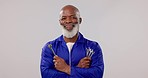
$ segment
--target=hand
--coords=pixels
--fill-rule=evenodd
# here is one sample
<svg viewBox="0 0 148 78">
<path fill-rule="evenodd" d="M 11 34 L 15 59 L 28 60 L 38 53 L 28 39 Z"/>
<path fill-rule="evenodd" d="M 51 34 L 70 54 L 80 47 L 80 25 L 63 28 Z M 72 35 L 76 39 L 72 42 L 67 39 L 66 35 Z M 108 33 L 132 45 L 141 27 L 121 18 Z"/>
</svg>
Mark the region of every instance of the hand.
<svg viewBox="0 0 148 78">
<path fill-rule="evenodd" d="M 85 57 L 81 59 L 78 64 L 77 67 L 84 68 L 89 68 L 90 63 L 91 59 L 90 57 Z"/>
<path fill-rule="evenodd" d="M 65 60 L 61 58 L 56 55 L 54 57 L 53 63 L 54 61 L 55 68 L 60 71 L 64 72 L 68 74 L 70 74 L 70 66 L 65 63 L 67 62 L 63 61 Z"/>
</svg>

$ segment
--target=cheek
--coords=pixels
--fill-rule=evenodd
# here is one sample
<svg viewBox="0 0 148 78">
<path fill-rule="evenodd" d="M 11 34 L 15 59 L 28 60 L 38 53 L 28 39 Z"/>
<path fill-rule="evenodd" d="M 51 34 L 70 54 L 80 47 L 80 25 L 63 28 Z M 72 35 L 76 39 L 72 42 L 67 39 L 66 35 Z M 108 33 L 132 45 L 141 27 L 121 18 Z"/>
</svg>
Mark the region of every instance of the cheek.
<svg viewBox="0 0 148 78">
<path fill-rule="evenodd" d="M 60 21 L 60 25 L 64 25 L 64 21 Z"/>
<path fill-rule="evenodd" d="M 73 20 L 74 25 L 75 24 L 78 24 L 78 20 Z"/>
</svg>

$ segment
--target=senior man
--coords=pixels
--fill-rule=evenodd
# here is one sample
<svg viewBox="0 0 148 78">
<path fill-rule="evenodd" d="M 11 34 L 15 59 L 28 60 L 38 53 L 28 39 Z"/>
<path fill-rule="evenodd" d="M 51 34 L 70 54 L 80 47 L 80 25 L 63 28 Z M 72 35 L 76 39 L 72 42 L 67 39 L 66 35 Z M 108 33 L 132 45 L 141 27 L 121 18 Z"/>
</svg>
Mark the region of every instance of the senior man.
<svg viewBox="0 0 148 78">
<path fill-rule="evenodd" d="M 101 78 L 103 77 L 104 67 L 103 56 L 102 51 L 98 43 L 94 41 L 89 40 L 83 37 L 83 36 L 79 31 L 79 25 L 81 24 L 82 20 L 81 16 L 80 18 L 80 13 L 78 9 L 75 6 L 71 5 L 67 5 L 63 7 L 60 12 L 60 17 L 59 22 L 62 29 L 62 35 L 56 39 L 52 41 L 47 42 L 43 48 L 42 47 L 41 63 L 40 67 L 41 71 L 41 74 L 42 78 Z"/>
</svg>

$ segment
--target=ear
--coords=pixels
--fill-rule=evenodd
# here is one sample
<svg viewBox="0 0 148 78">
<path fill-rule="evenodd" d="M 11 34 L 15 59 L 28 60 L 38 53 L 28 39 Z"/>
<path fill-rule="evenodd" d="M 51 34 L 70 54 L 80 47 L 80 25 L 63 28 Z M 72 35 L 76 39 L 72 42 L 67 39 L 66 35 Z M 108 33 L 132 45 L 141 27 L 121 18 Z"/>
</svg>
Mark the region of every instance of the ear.
<svg viewBox="0 0 148 78">
<path fill-rule="evenodd" d="M 61 26 L 61 20 L 59 18 L 59 22 Z"/>
<path fill-rule="evenodd" d="M 61 22 L 60 18 L 59 20 L 59 24 Z"/>
<path fill-rule="evenodd" d="M 82 19 L 83 18 L 79 18 L 79 21 L 81 25 Z"/>
</svg>

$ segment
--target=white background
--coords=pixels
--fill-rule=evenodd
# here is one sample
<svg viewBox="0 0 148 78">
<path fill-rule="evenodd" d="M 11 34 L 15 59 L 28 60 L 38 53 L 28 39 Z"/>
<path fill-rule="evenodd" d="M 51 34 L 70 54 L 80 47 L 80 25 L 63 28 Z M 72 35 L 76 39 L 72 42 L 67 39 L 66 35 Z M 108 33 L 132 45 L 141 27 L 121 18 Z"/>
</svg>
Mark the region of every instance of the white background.
<svg viewBox="0 0 148 78">
<path fill-rule="evenodd" d="M 61 35 L 61 28 L 58 21 L 59 13 L 60 9 L 65 5 L 70 4 L 74 5 L 79 8 L 81 15 L 83 19 L 82 23 L 80 27 L 80 31 L 83 35 L 89 39 L 94 40 L 99 42 L 103 50 L 105 66 L 104 78 L 148 78 L 148 34 L 147 36 L 148 30 L 148 0 L 0 0 L 0 78 L 41 78 L 40 73 L 39 64 L 40 66 L 40 60 L 41 50 L 43 46 L 47 41 L 52 40 L 56 38 Z"/>
</svg>

